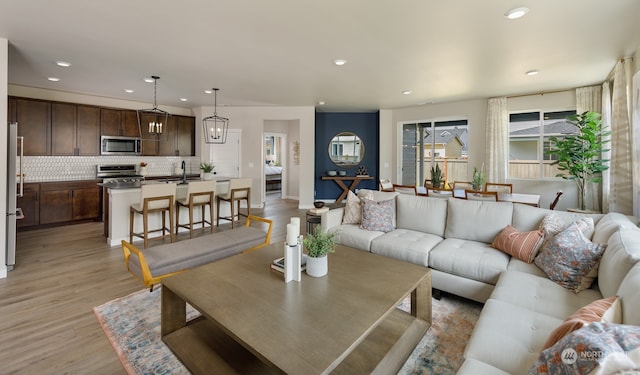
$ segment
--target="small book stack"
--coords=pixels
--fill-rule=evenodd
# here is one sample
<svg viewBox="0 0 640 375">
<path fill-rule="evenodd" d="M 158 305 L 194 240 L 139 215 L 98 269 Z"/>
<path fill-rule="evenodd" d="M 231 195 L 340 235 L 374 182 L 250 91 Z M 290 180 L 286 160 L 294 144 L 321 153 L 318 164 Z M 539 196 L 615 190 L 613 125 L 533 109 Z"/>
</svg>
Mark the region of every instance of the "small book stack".
<svg viewBox="0 0 640 375">
<path fill-rule="evenodd" d="M 315 215 L 320 215 L 321 213 L 329 211 L 329 207 L 323 207 L 321 208 L 312 208 L 308 211 L 311 213 Z"/>
<path fill-rule="evenodd" d="M 283 273 L 285 272 L 285 262 L 284 257 L 283 257 L 275 259 L 270 265 L 270 269 Z M 306 269 L 306 260 L 307 256 L 303 254 L 301 267 L 301 271 L 305 271 Z"/>
</svg>

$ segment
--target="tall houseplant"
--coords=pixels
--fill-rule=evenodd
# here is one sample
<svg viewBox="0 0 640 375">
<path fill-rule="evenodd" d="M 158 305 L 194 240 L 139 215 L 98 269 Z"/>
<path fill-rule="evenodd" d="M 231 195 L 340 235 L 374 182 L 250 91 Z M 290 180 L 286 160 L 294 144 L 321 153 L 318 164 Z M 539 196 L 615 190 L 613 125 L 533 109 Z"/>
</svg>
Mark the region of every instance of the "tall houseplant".
<svg viewBox="0 0 640 375">
<path fill-rule="evenodd" d="M 602 153 L 606 151 L 605 144 L 610 141 L 605 138 L 611 133 L 603 129 L 600 114 L 596 112 L 589 111 L 568 117 L 568 122 L 577 128 L 577 133 L 561 137 L 549 137 L 550 145 L 547 153 L 558 157 L 551 165 L 558 165 L 558 170 L 563 171 L 555 176 L 575 181 L 578 189 L 579 205 L 581 210 L 586 210 L 586 197 L 588 184 L 602 181 L 602 172 L 608 169 L 608 160 L 602 159 Z"/>
</svg>

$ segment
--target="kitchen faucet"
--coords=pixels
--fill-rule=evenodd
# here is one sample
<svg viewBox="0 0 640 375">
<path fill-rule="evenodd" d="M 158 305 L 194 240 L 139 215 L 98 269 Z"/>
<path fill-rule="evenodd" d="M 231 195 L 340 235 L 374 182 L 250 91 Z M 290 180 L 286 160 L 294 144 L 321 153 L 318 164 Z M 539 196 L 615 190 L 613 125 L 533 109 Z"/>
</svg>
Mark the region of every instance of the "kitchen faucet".
<svg viewBox="0 0 640 375">
<path fill-rule="evenodd" d="M 184 160 L 183 160 L 181 164 L 182 172 L 182 182 L 185 183 L 186 183 L 186 164 Z"/>
</svg>

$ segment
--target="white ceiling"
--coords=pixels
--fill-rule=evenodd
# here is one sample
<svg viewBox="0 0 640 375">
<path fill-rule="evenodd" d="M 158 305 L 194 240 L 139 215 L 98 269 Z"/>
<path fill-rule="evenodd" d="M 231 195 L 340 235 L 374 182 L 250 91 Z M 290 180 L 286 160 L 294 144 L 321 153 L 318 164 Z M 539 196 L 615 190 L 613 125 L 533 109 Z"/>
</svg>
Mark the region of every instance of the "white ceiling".
<svg viewBox="0 0 640 375">
<path fill-rule="evenodd" d="M 9 83 L 149 103 L 153 101 L 153 84 L 144 83 L 142 78 L 158 74 L 158 104 L 190 108 L 213 104 L 213 96 L 202 91 L 218 86 L 218 105 L 316 106 L 322 111 L 368 111 L 443 102 L 573 88 L 602 82 L 620 58 L 631 56 L 640 46 L 640 1 L 636 0 L 199 0 L 120 0 L 98 1 L 76 0 L 0 0 L 0 36 L 9 40 Z M 529 13 L 519 20 L 506 20 L 504 12 L 518 6 L 530 7 Z M 71 62 L 70 69 L 55 66 L 57 59 Z M 348 60 L 341 68 L 332 63 L 337 58 Z M 528 77 L 524 72 L 535 69 L 541 73 Z M 56 83 L 47 80 L 51 75 L 62 79 Z M 403 90 L 412 90 L 411 95 L 402 95 Z M 130 95 L 124 89 L 136 90 Z"/>
</svg>

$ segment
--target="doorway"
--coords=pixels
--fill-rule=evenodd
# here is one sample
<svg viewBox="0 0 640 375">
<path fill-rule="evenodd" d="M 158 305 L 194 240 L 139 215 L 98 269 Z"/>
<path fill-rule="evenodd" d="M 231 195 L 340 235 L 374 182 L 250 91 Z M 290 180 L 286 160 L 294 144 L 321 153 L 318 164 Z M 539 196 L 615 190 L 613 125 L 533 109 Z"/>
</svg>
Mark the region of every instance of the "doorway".
<svg viewBox="0 0 640 375">
<path fill-rule="evenodd" d="M 267 196 L 272 199 L 276 198 L 280 199 L 286 195 L 287 170 L 286 166 L 287 156 L 287 134 L 279 133 L 270 133 L 264 132 L 264 153 L 263 157 L 264 163 L 264 184 L 265 202 Z"/>
<path fill-rule="evenodd" d="M 214 163 L 215 167 L 214 171 L 217 175 L 232 178 L 236 178 L 241 176 L 240 165 L 241 167 L 241 130 L 237 129 L 229 129 L 228 131 L 226 143 L 220 144 L 210 145 L 210 160 Z"/>
</svg>

